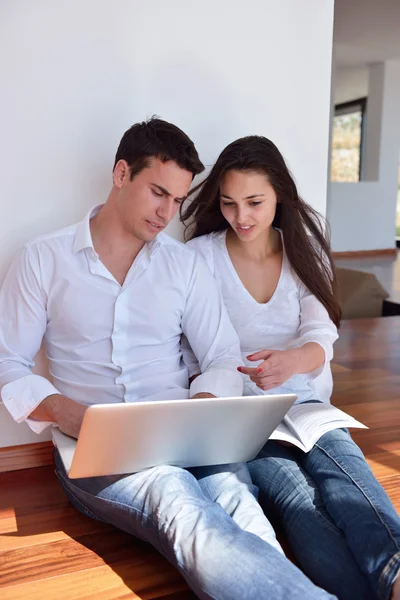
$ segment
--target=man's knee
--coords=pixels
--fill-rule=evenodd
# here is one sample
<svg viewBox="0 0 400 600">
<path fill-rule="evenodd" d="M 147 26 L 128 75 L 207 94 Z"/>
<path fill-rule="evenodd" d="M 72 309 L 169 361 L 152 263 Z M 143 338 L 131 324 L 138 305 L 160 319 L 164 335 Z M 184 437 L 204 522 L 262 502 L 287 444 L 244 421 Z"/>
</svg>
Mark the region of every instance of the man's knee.
<svg viewBox="0 0 400 600">
<path fill-rule="evenodd" d="M 184 469 L 177 467 L 165 465 L 153 468 L 148 471 L 145 484 L 146 509 L 161 518 L 165 519 L 168 512 L 168 521 L 182 511 L 190 510 L 204 504 L 205 499 L 196 479 L 190 472 Z"/>
</svg>

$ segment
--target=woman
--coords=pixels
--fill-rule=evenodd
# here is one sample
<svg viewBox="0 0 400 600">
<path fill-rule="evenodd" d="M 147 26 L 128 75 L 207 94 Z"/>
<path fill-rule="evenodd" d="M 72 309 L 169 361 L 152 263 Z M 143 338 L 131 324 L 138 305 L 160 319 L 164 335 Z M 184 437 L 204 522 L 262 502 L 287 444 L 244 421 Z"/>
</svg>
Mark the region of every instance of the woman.
<svg viewBox="0 0 400 600">
<path fill-rule="evenodd" d="M 180 211 L 190 245 L 202 254 L 218 283 L 232 322 L 240 338 L 244 367 L 238 367 L 246 379 L 245 394 L 295 392 L 299 402 L 316 401 L 329 403 L 332 390 L 332 378 L 329 364 L 341 314 L 337 299 L 335 271 L 321 216 L 301 199 L 281 153 L 271 141 L 258 135 L 233 141 L 221 154 L 207 178 L 194 191 L 198 191 L 195 200 Z M 373 475 L 363 455 L 346 430 L 336 429 L 322 436 L 309 453 L 271 440 L 249 465 L 253 480 L 260 490 L 259 500 L 268 516 L 277 516 L 298 562 L 308 576 L 318 585 L 344 599 L 400 599 L 400 520 L 388 497 Z M 185 359 L 193 376 L 199 370 L 188 348 Z"/>
</svg>

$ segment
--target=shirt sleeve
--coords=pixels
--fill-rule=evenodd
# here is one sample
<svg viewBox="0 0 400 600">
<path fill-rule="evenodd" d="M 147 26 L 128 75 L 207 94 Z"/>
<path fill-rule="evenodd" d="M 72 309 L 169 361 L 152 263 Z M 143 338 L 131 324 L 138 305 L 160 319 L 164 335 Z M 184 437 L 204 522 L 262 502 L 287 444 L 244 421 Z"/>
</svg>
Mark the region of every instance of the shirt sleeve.
<svg viewBox="0 0 400 600">
<path fill-rule="evenodd" d="M 307 343 L 313 342 L 318 344 L 323 348 L 325 355 L 325 360 L 323 365 L 308 374 L 313 379 L 321 374 L 326 364 L 330 362 L 333 357 L 333 344 L 338 337 L 337 329 L 330 318 L 327 310 L 317 298 L 301 283 L 300 292 L 300 318 L 299 335 L 295 343 L 291 347 L 299 348 L 303 346 Z"/>
<path fill-rule="evenodd" d="M 190 387 L 190 397 L 198 393 L 210 393 L 217 397 L 232 396 L 241 396 L 243 392 L 243 380 L 236 368 L 242 364 L 239 339 L 230 321 L 220 293 L 213 277 L 201 256 L 194 256 L 194 265 L 187 295 L 186 305 L 182 320 L 182 330 L 198 362 L 200 375 L 193 382 Z"/>
<path fill-rule="evenodd" d="M 189 344 L 187 339 L 185 335 L 182 335 L 181 344 L 181 348 L 183 361 L 187 368 L 188 369 L 189 377 L 200 374 L 200 368 L 199 363 L 192 349 Z"/>
<path fill-rule="evenodd" d="M 34 432 L 39 433 L 52 424 L 48 422 L 40 422 L 28 418 L 32 411 L 48 396 L 59 392 L 46 378 L 33 374 L 31 370 L 34 365 L 34 358 L 40 347 L 47 326 L 46 303 L 46 298 L 41 286 L 38 265 L 32 250 L 25 247 L 12 265 L 5 279 L 0 292 L 0 381 L 1 399 L 15 421 L 20 422 L 25 420 Z"/>
</svg>

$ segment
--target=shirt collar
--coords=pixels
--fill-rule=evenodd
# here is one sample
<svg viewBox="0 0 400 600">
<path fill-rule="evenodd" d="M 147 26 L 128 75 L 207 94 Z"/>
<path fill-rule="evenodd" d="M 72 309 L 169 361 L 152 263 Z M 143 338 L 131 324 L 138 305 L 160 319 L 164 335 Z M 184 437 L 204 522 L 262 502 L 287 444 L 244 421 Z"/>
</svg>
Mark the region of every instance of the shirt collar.
<svg viewBox="0 0 400 600">
<path fill-rule="evenodd" d="M 105 204 L 100 204 L 91 208 L 85 217 L 77 226 L 73 248 L 73 255 L 84 249 L 89 248 L 94 251 L 94 248 L 90 230 L 90 221 L 100 210 Z M 155 239 L 145 245 L 149 257 L 153 256 L 162 243 L 166 241 L 164 233 L 159 233 Z"/>
<path fill-rule="evenodd" d="M 77 226 L 73 248 L 73 255 L 84 249 L 89 248 L 94 249 L 93 243 L 90 230 L 90 221 L 100 210 L 104 204 L 100 204 L 92 207 L 85 217 Z"/>
<path fill-rule="evenodd" d="M 161 245 L 164 241 L 165 243 L 164 235 L 163 233 L 159 233 L 152 241 L 146 244 L 147 251 L 149 257 L 152 257 Z"/>
</svg>

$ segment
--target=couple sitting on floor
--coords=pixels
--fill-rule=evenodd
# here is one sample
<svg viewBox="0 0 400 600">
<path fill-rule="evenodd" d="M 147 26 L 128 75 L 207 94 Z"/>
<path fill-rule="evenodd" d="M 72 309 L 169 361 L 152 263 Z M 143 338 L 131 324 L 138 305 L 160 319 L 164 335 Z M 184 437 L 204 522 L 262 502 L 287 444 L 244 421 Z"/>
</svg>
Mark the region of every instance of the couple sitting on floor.
<svg viewBox="0 0 400 600">
<path fill-rule="evenodd" d="M 192 181 L 204 168 L 190 138 L 175 126 L 156 118 L 133 126 L 123 136 L 116 155 L 111 193 L 105 203 L 92 209 L 82 222 L 27 243 L 9 270 L 0 293 L 0 383 L 2 400 L 14 419 L 40 432 L 52 423 L 76 438 L 87 406 L 96 403 L 295 392 L 300 403 L 310 401 L 329 402 L 332 389 L 330 364 L 340 319 L 334 267 L 321 217 L 299 197 L 294 181 L 277 147 L 263 136 L 250 136 L 235 141 L 224 149 L 208 176 L 189 193 Z M 270 440 L 251 463 L 189 469 L 163 466 L 128 475 L 69 480 L 56 451 L 57 474 L 69 499 L 82 513 L 109 523 L 154 545 L 180 572 L 199 598 L 233 599 L 400 599 L 400 522 L 397 513 L 346 429 L 337 429 L 324 434 L 308 453 Z M 32 373 L 33 360 L 44 337 L 53 383 Z M 186 246 L 161 233 L 179 209 L 186 228 Z M 300 569 L 286 558 L 268 519 L 281 524 Z"/>
</svg>

